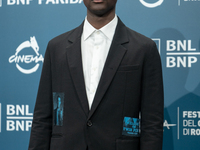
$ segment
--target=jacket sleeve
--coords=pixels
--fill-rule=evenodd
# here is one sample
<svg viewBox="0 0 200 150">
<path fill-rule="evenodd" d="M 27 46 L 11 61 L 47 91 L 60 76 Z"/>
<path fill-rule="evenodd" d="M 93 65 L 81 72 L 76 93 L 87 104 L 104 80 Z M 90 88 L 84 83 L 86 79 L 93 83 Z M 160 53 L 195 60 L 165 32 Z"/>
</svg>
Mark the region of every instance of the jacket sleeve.
<svg viewBox="0 0 200 150">
<path fill-rule="evenodd" d="M 140 148 L 142 150 L 162 150 L 163 130 L 163 110 L 164 104 L 163 85 L 162 72 L 160 56 L 159 54 L 155 43 L 153 43 L 153 45 L 150 50 L 148 50 L 145 56 L 143 69 L 142 84 L 142 88 L 141 115 L 141 129 Z"/>
<path fill-rule="evenodd" d="M 51 136 L 52 128 L 52 109 L 53 111 L 52 102 L 52 87 L 51 70 L 51 66 L 50 51 L 49 47 L 51 47 L 48 45 L 45 55 L 43 67 L 41 76 L 40 81 L 37 97 L 35 106 L 33 119 L 31 133 L 29 145 L 29 150 L 49 150 Z"/>
</svg>

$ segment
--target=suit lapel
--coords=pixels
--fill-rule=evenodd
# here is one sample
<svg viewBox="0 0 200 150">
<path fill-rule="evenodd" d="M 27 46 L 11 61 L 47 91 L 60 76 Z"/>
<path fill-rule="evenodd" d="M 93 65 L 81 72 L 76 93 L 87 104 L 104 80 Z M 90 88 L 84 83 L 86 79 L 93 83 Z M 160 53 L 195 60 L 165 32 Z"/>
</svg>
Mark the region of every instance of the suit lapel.
<svg viewBox="0 0 200 150">
<path fill-rule="evenodd" d="M 86 115 L 87 116 L 88 116 L 89 108 L 88 103 L 85 86 L 83 71 L 81 53 L 81 37 L 83 24 L 76 29 L 74 31 L 70 36 L 68 39 L 71 44 L 67 48 L 67 58 L 69 66 L 69 68 L 74 85 L 81 103 L 83 109 Z"/>
<path fill-rule="evenodd" d="M 126 52 L 126 48 L 122 45 L 128 42 L 127 30 L 125 26 L 118 17 L 118 25 L 117 25 L 115 33 L 107 58 L 99 83 L 94 99 L 91 110 L 89 113 L 88 119 L 91 117 L 97 108 L 102 99 L 110 84 L 117 70 L 117 69 L 121 62 Z"/>
</svg>

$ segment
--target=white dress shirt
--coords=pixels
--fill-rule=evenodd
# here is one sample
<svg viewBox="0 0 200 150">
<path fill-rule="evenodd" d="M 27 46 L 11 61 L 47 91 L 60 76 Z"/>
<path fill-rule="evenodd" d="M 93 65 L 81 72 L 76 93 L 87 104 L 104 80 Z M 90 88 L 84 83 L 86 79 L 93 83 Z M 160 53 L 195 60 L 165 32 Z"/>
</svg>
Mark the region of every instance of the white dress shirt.
<svg viewBox="0 0 200 150">
<path fill-rule="evenodd" d="M 89 105 L 89 109 L 92 109 L 91 108 L 93 101 L 98 85 L 102 72 L 111 44 L 114 35 L 118 20 L 116 14 L 113 20 L 103 27 L 97 30 L 88 22 L 87 17 L 85 18 L 81 40 L 81 49 L 82 57 L 83 71 L 86 89 L 87 96 Z"/>
</svg>

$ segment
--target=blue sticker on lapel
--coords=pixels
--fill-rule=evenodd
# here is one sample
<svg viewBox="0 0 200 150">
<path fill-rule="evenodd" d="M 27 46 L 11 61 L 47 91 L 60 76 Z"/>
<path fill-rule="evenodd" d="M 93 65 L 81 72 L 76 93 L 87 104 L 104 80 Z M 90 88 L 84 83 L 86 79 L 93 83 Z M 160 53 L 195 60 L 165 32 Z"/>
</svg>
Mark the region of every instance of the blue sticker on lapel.
<svg viewBox="0 0 200 150">
<path fill-rule="evenodd" d="M 140 119 L 137 118 L 125 117 L 124 116 L 123 125 L 122 135 L 131 136 L 137 137 L 140 136 Z"/>
<path fill-rule="evenodd" d="M 64 104 L 64 93 L 60 93 L 54 92 L 53 95 L 53 111 L 54 109 L 53 115 L 53 119 L 54 125 L 58 126 L 62 126 L 63 124 L 63 120 Z"/>
</svg>

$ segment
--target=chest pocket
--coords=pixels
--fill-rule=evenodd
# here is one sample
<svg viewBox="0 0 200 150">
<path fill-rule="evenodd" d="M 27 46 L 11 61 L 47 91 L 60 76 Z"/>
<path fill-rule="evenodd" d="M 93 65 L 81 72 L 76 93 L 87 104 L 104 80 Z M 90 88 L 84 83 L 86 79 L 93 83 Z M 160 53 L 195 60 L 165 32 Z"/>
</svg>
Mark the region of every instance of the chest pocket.
<svg viewBox="0 0 200 150">
<path fill-rule="evenodd" d="M 130 72 L 136 70 L 140 69 L 139 68 L 139 65 L 128 65 L 126 66 L 120 66 L 118 69 L 119 72 Z"/>
</svg>

